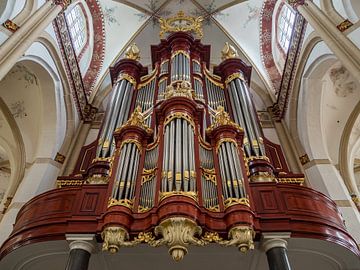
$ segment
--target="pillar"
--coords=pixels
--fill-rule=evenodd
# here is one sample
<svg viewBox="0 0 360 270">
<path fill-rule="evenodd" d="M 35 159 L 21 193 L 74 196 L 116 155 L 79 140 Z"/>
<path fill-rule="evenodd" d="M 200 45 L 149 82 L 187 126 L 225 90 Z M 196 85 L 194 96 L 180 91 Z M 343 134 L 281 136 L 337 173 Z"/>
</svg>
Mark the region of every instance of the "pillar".
<svg viewBox="0 0 360 270">
<path fill-rule="evenodd" d="M 322 38 L 326 44 L 349 71 L 356 78 L 360 77 L 360 51 L 358 47 L 340 31 L 337 28 L 326 14 L 315 4 L 308 0 L 304 0 L 304 4 L 295 4 L 299 13 L 300 13 L 313 28 L 316 33 Z"/>
<path fill-rule="evenodd" d="M 66 239 L 71 242 L 69 244 L 70 252 L 67 264 L 65 270 L 88 270 L 89 261 L 91 254 L 95 249 L 95 245 L 96 243 L 94 239 L 94 235 L 90 234 L 83 235 L 66 235 Z"/>
<path fill-rule="evenodd" d="M 72 1 L 69 0 L 51 0 L 46 2 L 33 14 L 27 19 L 21 27 L 4 42 L 0 48 L 0 79 L 1 81 L 18 60 L 26 51 L 31 45 L 40 35 L 45 29 L 56 17 L 62 10 L 65 7 Z"/>
<path fill-rule="evenodd" d="M 280 233 L 275 234 L 269 233 L 270 234 L 264 233 L 263 238 L 262 247 L 266 253 L 269 266 L 269 270 L 291 270 L 291 268 L 287 254 L 287 243 L 286 238 L 289 238 L 290 234 L 288 233 Z"/>
</svg>

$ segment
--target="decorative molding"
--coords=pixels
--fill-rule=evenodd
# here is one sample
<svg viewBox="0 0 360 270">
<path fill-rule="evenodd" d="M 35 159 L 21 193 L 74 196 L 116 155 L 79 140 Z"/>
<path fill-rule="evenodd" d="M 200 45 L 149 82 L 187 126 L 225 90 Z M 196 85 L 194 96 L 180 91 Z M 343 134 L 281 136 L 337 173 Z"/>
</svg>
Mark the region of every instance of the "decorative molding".
<svg viewBox="0 0 360 270">
<path fill-rule="evenodd" d="M 87 97 L 90 97 L 91 93 L 92 92 L 98 77 L 102 68 L 105 55 L 105 25 L 103 12 L 99 3 L 99 0 L 87 0 L 86 3 L 88 6 L 92 16 L 93 22 L 94 41 L 94 45 L 91 62 L 90 61 L 89 67 L 84 77 L 83 82 L 85 90 Z"/>
<path fill-rule="evenodd" d="M 339 31 L 343 32 L 345 31 L 352 26 L 353 26 L 353 23 L 347 19 L 345 20 L 339 24 L 338 23 L 337 27 L 339 30 Z"/>
<path fill-rule="evenodd" d="M 59 163 L 62 164 L 64 163 L 66 157 L 58 152 L 57 153 L 54 159 L 54 160 Z"/>
<path fill-rule="evenodd" d="M 84 114 L 85 108 L 88 104 L 88 102 L 86 94 L 76 56 L 66 22 L 65 13 L 60 13 L 55 19 L 53 23 L 54 28 L 58 41 L 64 63 L 65 68 L 69 82 L 70 86 L 72 90 L 73 97 L 81 119 L 84 119 Z"/>
<path fill-rule="evenodd" d="M 175 261 L 181 261 L 188 251 L 186 247 L 190 244 L 200 246 L 204 246 L 205 242 L 195 237 L 197 235 L 201 236 L 202 232 L 202 228 L 193 221 L 187 218 L 181 217 L 173 217 L 165 220 L 160 223 L 155 229 L 155 235 L 160 235 L 163 237 L 158 240 L 151 241 L 149 244 L 154 247 L 165 245 L 169 247 L 169 253 Z"/>
<path fill-rule="evenodd" d="M 307 24 L 305 18 L 299 13 L 297 13 L 292 36 L 286 60 L 279 90 L 277 94 L 277 100 L 274 104 L 272 108 L 272 116 L 275 121 L 280 121 L 285 115 L 294 82 L 294 79 L 303 41 Z"/>
<path fill-rule="evenodd" d="M 301 156 L 300 155 L 299 159 L 302 165 L 304 165 L 310 162 L 309 156 L 306 154 L 305 154 Z"/>
<path fill-rule="evenodd" d="M 92 88 L 101 69 L 104 57 L 105 32 L 104 27 L 103 18 L 98 0 L 90 0 L 86 2 L 92 12 L 99 12 L 93 14 L 94 40 L 94 49 L 91 62 L 88 70 L 84 77 L 84 81 L 82 78 L 77 58 L 75 53 L 66 21 L 65 15 L 63 12 L 58 15 L 54 21 L 53 24 L 65 66 L 66 73 L 69 80 L 72 91 L 73 97 L 81 119 L 87 121 L 93 121 L 98 108 L 92 107 L 88 102 L 88 98 L 91 94 Z"/>
<path fill-rule="evenodd" d="M 281 76 L 277 68 L 273 57 L 272 46 L 272 31 L 273 15 L 275 6 L 277 1 L 271 0 L 265 0 L 262 7 L 260 19 L 260 46 L 261 58 L 268 75 L 271 81 L 273 87 L 276 91 L 280 88 Z"/>
<path fill-rule="evenodd" d="M 20 28 L 16 23 L 9 19 L 7 19 L 2 25 L 7 29 L 12 32 L 15 32 Z"/>
<path fill-rule="evenodd" d="M 5 202 L 4 203 L 4 207 L 2 213 L 3 214 L 5 214 L 10 205 L 12 201 L 13 197 L 7 197 Z"/>
<path fill-rule="evenodd" d="M 159 35 L 161 39 L 165 33 L 178 32 L 180 31 L 185 32 L 193 32 L 197 34 L 199 38 L 203 38 L 203 31 L 202 27 L 203 17 L 201 16 L 197 17 L 187 16 L 186 17 L 183 11 L 179 11 L 176 15 L 176 16 L 165 19 L 163 18 L 159 18 L 160 30 L 160 31 Z"/>
</svg>

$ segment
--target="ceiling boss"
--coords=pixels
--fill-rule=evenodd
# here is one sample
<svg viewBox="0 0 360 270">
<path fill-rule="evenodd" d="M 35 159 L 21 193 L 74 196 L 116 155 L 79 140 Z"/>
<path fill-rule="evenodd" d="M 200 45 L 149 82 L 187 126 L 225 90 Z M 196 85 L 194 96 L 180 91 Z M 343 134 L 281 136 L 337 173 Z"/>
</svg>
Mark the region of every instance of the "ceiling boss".
<svg viewBox="0 0 360 270">
<path fill-rule="evenodd" d="M 185 16 L 184 12 L 183 11 L 179 11 L 176 15 L 176 16 L 165 19 L 166 18 L 159 18 L 160 28 L 161 29 L 159 34 L 160 38 L 163 38 L 164 34 L 165 33 L 178 32 L 182 31 L 183 32 L 192 32 L 197 34 L 199 38 L 202 38 L 203 36 L 202 21 L 204 20 L 202 16 L 197 17 Z"/>
</svg>

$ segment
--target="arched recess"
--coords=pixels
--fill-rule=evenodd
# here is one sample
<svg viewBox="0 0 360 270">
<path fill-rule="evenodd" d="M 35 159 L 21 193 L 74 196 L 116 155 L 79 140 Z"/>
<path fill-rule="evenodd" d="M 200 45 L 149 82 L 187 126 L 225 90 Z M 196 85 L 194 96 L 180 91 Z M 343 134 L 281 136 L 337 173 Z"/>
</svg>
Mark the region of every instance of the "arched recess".
<svg viewBox="0 0 360 270">
<path fill-rule="evenodd" d="M 22 58 L 9 72 L 0 83 L 0 95 L 15 120 L 24 142 L 26 165 L 24 176 L 14 195 L 13 199 L 1 221 L 0 226 L 1 235 L 0 236 L 0 242 L 6 239 L 11 231 L 11 224 L 13 224 L 17 213 L 23 204 L 35 196 L 55 187 L 56 179 L 60 169 L 61 165 L 53 160 L 64 142 L 64 135 L 62 130 L 64 127 L 61 123 L 61 114 L 65 114 L 64 103 L 59 101 L 58 89 L 60 82 L 58 77 L 49 65 L 42 59 L 33 55 L 27 55 Z M 15 148 L 19 147 L 15 144 Z"/>
<path fill-rule="evenodd" d="M 349 190 L 349 192 L 359 197 L 359 189 L 358 189 L 354 173 L 354 162 L 356 155 L 360 148 L 360 134 L 358 134 L 358 130 L 360 126 L 360 102 L 358 102 L 347 121 L 341 139 L 340 143 L 339 162 L 339 167 L 340 173 L 344 180 Z"/>
<path fill-rule="evenodd" d="M 302 78 L 302 82 L 300 90 L 298 112 L 299 119 L 298 124 L 298 128 L 300 139 L 310 159 L 329 159 L 329 155 L 324 141 L 325 135 L 322 126 L 322 110 L 321 101 L 324 89 L 323 90 L 322 80 L 328 70 L 329 66 L 332 66 L 336 61 L 336 57 L 328 54 L 327 55 L 323 55 L 316 59 L 305 72 Z"/>
<path fill-rule="evenodd" d="M 10 162 L 8 166 L 10 176 L 6 184 L 6 187 L 3 186 L 3 195 L 0 201 L 0 212 L 4 211 L 5 204 L 9 199 L 13 197 L 24 175 L 25 169 L 26 160 L 25 153 L 25 147 L 20 130 L 11 112 L 1 97 L 0 98 L 0 145 L 2 149 L 6 151 L 6 156 L 9 160 L 2 160 Z"/>
<path fill-rule="evenodd" d="M 43 35 L 36 40 L 43 45 L 50 55 L 56 68 L 62 87 L 63 92 L 62 95 L 64 100 L 66 113 L 66 128 L 65 137 L 61 147 L 58 152 L 64 155 L 68 152 L 72 139 L 75 132 L 75 117 L 76 111 L 75 106 L 73 103 L 73 98 L 70 87 L 69 82 L 67 78 L 66 72 L 62 63 L 61 57 L 57 49 L 55 42 L 49 34 L 43 32 Z"/>
<path fill-rule="evenodd" d="M 9 19 L 10 19 L 18 25 L 20 25 L 21 26 L 25 21 L 35 10 L 39 8 L 38 5 L 39 0 L 26 0 L 22 7 L 21 5 L 17 8 L 18 3 L 16 2 L 23 2 L 21 1 L 14 1 L 15 2 Z M 8 0 L 12 2 L 13 0 Z"/>
<path fill-rule="evenodd" d="M 330 19 L 337 25 L 341 23 L 344 19 L 337 11 L 334 7 L 333 2 L 328 0 L 321 0 L 320 2 L 320 6 L 323 11 L 327 14 L 328 14 Z"/>
<path fill-rule="evenodd" d="M 298 109 L 299 103 L 298 105 L 299 95 L 300 91 L 301 79 L 304 73 L 305 67 L 310 56 L 314 48 L 321 40 L 319 37 L 311 33 L 310 35 L 304 44 L 302 52 L 300 56 L 300 60 L 294 78 L 294 84 L 292 93 L 291 97 L 289 101 L 289 113 L 288 111 L 289 118 L 288 123 L 290 132 L 290 136 L 292 137 L 296 150 L 299 156 L 303 156 L 306 152 L 301 142 L 299 137 L 298 124 Z"/>
</svg>

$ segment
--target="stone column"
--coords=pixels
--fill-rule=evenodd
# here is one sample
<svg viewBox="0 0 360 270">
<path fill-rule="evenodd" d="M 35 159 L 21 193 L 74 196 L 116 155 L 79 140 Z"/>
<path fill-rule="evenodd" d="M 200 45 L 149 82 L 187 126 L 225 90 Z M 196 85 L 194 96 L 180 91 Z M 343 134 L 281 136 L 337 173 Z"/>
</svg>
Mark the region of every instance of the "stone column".
<svg viewBox="0 0 360 270">
<path fill-rule="evenodd" d="M 290 238 L 288 233 L 281 234 L 283 233 L 277 234 L 269 234 L 265 233 L 267 234 L 263 234 L 263 238 L 262 247 L 266 253 L 269 266 L 269 270 L 292 270 L 288 259 L 287 252 L 287 243 L 286 238 Z"/>
<path fill-rule="evenodd" d="M 313 28 L 314 30 L 322 39 L 354 77 L 359 78 L 360 76 L 360 51 L 358 47 L 340 31 L 337 28 L 330 19 L 317 5 L 313 3 L 309 0 L 305 0 L 303 4 L 299 4 L 293 0 L 287 0 L 295 6 L 299 12 Z"/>
<path fill-rule="evenodd" d="M 83 235 L 79 234 L 80 235 L 67 235 L 66 237 L 69 242 L 70 251 L 69 258 L 65 270 L 88 270 L 89 261 L 91 254 L 95 249 L 96 242 L 94 239 L 94 235 L 88 234 Z"/>
<path fill-rule="evenodd" d="M 51 0 L 42 5 L 38 10 L 27 19 L 21 27 L 4 42 L 0 48 L 0 80 L 2 80 L 5 76 L 15 64 L 18 60 L 26 51 L 31 45 L 40 35 L 45 29 L 56 17 L 62 10 L 65 7 L 70 3 L 70 0 Z"/>
</svg>

